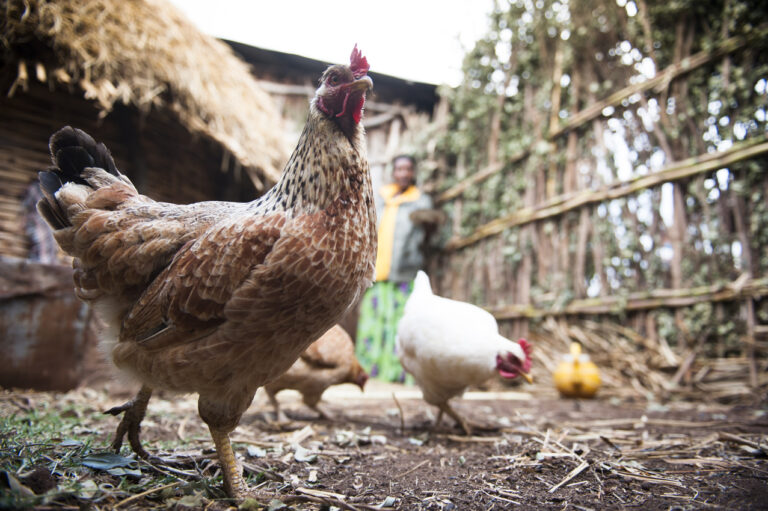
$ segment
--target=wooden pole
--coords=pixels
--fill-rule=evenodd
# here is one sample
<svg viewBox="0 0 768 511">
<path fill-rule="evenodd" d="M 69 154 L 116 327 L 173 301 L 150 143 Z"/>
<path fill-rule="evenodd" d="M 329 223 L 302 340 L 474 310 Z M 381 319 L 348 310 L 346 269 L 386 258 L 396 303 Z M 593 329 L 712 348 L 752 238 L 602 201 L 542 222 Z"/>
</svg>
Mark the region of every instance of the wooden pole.
<svg viewBox="0 0 768 511">
<path fill-rule="evenodd" d="M 455 250 L 468 246 L 486 237 L 498 234 L 508 228 L 541 220 L 556 216 L 588 204 L 593 204 L 633 194 L 641 190 L 688 178 L 695 175 L 725 167 L 737 162 L 753 158 L 768 152 L 768 137 L 762 136 L 741 144 L 737 144 L 725 151 L 710 153 L 670 164 L 659 171 L 603 186 L 595 190 L 585 190 L 571 194 L 564 194 L 550 198 L 534 207 L 525 207 L 513 213 L 498 218 L 479 227 L 467 237 L 451 240 L 445 247 L 447 251 Z"/>
<path fill-rule="evenodd" d="M 625 296 L 616 295 L 574 300 L 561 309 L 541 308 L 529 303 L 511 304 L 487 309 L 498 319 L 539 318 L 549 316 L 596 314 L 623 314 L 629 311 L 648 310 L 660 308 L 675 308 L 688 307 L 698 303 L 731 301 L 747 297 L 758 298 L 768 295 L 768 277 L 743 281 L 738 280 L 728 284 L 717 284 L 686 289 L 657 289 L 646 292 L 631 293 Z"/>
</svg>

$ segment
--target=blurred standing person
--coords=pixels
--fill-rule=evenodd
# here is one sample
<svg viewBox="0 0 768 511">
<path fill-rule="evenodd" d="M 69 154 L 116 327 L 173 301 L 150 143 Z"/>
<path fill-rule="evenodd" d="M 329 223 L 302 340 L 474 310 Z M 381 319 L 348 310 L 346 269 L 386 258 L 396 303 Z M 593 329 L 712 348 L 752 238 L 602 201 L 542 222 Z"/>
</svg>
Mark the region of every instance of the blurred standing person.
<svg viewBox="0 0 768 511">
<path fill-rule="evenodd" d="M 66 264 L 71 266 L 71 258 L 60 250 L 51 230 L 37 211 L 37 202 L 43 197 L 37 177 L 35 177 L 27 188 L 22 205 L 24 213 L 24 225 L 30 248 L 27 256 L 29 260 L 45 264 Z"/>
<path fill-rule="evenodd" d="M 388 381 L 404 381 L 406 376 L 395 353 L 395 338 L 398 322 L 402 316 L 405 303 L 411 291 L 416 274 L 423 264 L 422 248 L 427 230 L 434 224 L 430 216 L 417 213 L 433 208 L 431 198 L 416 187 L 415 174 L 415 159 L 409 155 L 400 155 L 393 159 L 393 182 L 382 187 L 375 197 L 378 226 L 378 245 L 374 285 L 368 289 L 361 303 L 358 324 L 356 349 L 358 358 L 372 377 Z"/>
</svg>

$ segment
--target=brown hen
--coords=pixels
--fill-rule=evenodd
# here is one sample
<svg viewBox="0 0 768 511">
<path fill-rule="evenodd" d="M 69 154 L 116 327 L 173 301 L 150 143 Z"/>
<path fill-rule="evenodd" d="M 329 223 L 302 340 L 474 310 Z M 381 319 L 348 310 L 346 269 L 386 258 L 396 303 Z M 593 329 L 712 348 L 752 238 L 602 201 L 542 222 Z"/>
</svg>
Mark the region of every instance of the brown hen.
<svg viewBox="0 0 768 511">
<path fill-rule="evenodd" d="M 250 203 L 205 202 L 188 205 L 161 203 L 139 194 L 129 180 L 118 171 L 107 149 L 80 130 L 67 127 L 52 135 L 50 146 L 54 167 L 39 176 L 45 198 L 37 205 L 63 250 L 74 257 L 76 295 L 94 305 L 110 326 L 106 341 L 116 366 L 139 380 L 143 386 L 135 400 L 110 412 L 125 412 L 113 445 L 118 451 L 126 432 L 134 452 L 146 458 L 139 441 L 139 427 L 153 388 L 199 393 L 198 409 L 214 440 L 223 472 L 226 492 L 233 497 L 243 497 L 246 487 L 228 438 L 258 388 L 283 373 L 312 342 L 335 323 L 371 282 L 376 247 L 375 220 L 364 132 L 360 123 L 366 93 L 372 86 L 367 62 L 355 46 L 349 66 L 335 65 L 326 69 L 310 108 L 306 126 L 279 182 L 263 196 Z"/>
<path fill-rule="evenodd" d="M 330 418 L 318 405 L 325 390 L 332 385 L 347 383 L 357 384 L 363 391 L 368 376 L 355 355 L 354 341 L 341 326 L 335 325 L 307 348 L 287 371 L 264 387 L 275 412 L 278 421 L 285 421 L 286 417 L 280 409 L 276 394 L 282 390 L 291 389 L 300 391 L 304 403 L 324 418 Z"/>
</svg>

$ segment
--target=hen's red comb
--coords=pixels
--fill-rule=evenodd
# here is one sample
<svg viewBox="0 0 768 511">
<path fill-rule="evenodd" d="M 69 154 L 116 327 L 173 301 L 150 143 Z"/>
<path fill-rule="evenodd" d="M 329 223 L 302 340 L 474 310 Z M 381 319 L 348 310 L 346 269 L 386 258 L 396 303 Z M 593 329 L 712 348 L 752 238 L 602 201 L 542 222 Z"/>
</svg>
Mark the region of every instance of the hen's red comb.
<svg viewBox="0 0 768 511">
<path fill-rule="evenodd" d="M 361 51 L 357 49 L 357 44 L 355 44 L 350 59 L 350 69 L 352 70 L 354 78 L 360 78 L 366 75 L 370 67 L 368 63 L 366 58 L 363 56 Z"/>
</svg>

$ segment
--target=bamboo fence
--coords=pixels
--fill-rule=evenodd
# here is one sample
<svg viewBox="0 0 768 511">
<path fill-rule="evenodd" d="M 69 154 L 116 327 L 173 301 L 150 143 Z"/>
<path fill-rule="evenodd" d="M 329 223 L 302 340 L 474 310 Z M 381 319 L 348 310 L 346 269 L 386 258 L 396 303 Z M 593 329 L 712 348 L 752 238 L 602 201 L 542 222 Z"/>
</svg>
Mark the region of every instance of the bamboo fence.
<svg viewBox="0 0 768 511">
<path fill-rule="evenodd" d="M 523 118 L 535 136 L 527 148 L 499 158 L 501 119 L 507 92 L 498 93 L 498 104 L 488 121 L 485 163 L 474 172 L 466 165 L 466 154 L 459 154 L 451 166 L 432 153 L 433 165 L 444 170 L 436 172 L 435 201 L 452 215 L 442 246 L 434 252 L 430 269 L 440 294 L 481 304 L 500 321 L 503 333 L 511 337 L 531 337 L 540 341 L 539 360 L 548 370 L 572 340 L 582 341 L 587 351 L 615 350 L 614 357 L 603 357 L 603 362 L 622 369 L 612 383 L 655 393 L 671 391 L 688 392 L 707 377 L 739 387 L 722 395 L 748 395 L 768 383 L 765 373 L 768 348 L 764 297 L 768 295 L 762 222 L 745 196 L 749 164 L 763 167 L 768 159 L 768 135 L 760 130 L 730 145 L 708 146 L 701 142 L 704 118 L 682 120 L 661 110 L 660 120 L 645 127 L 644 135 L 665 153 L 665 166 L 641 169 L 635 164 L 629 177 L 598 180 L 596 159 L 585 153 L 584 140 L 605 152 L 603 138 L 610 120 L 652 100 L 663 106 L 673 98 L 680 109 L 702 99 L 687 97 L 693 86 L 716 72 L 728 85 L 735 62 L 753 62 L 756 44 L 764 44 L 768 34 L 764 27 L 730 38 L 724 28 L 720 43 L 692 54 L 693 22 L 687 17 L 676 22 L 673 59 L 651 78 L 626 84 L 598 99 L 588 83 L 597 81 L 601 72 L 589 59 L 567 58 L 563 43 L 541 49 L 542 72 L 552 85 L 548 111 L 533 108 L 534 91 L 522 85 Z M 612 287 L 608 261 L 622 252 L 621 241 L 603 234 L 615 232 L 614 215 L 604 211 L 617 207 L 634 240 L 645 236 L 672 249 L 662 283 L 646 281 L 648 260 L 628 257 L 628 276 Z M 721 243 L 738 241 L 742 250 L 731 258 L 730 266 L 718 263 L 703 283 L 689 268 L 717 258 L 697 245 L 705 237 L 691 235 L 712 219 L 719 221 Z M 512 177 L 525 171 L 529 184 L 521 195 L 522 206 L 501 209 L 494 214 L 477 213 L 477 204 L 503 192 Z M 717 331 L 690 332 L 686 321 L 695 314 L 713 314 L 708 323 L 738 319 L 738 347 L 717 340 Z M 715 201 L 702 199 L 704 180 L 716 181 L 723 168 L 731 181 Z M 653 220 L 643 224 L 629 207 L 644 195 L 653 205 Z M 661 188 L 672 187 L 673 221 L 661 220 Z M 645 48 L 658 65 L 650 28 L 645 26 Z M 513 48 L 503 88 L 504 92 L 515 69 Z M 758 192 L 768 192 L 768 179 L 764 174 L 757 184 Z M 647 6 L 640 1 L 640 22 L 647 22 Z M 697 214 L 685 213 L 692 202 L 702 209 Z M 567 91 L 561 85 L 565 72 L 571 80 Z M 602 283 L 597 294 L 588 289 L 594 281 Z M 662 314 L 673 319 L 662 326 Z"/>
</svg>

